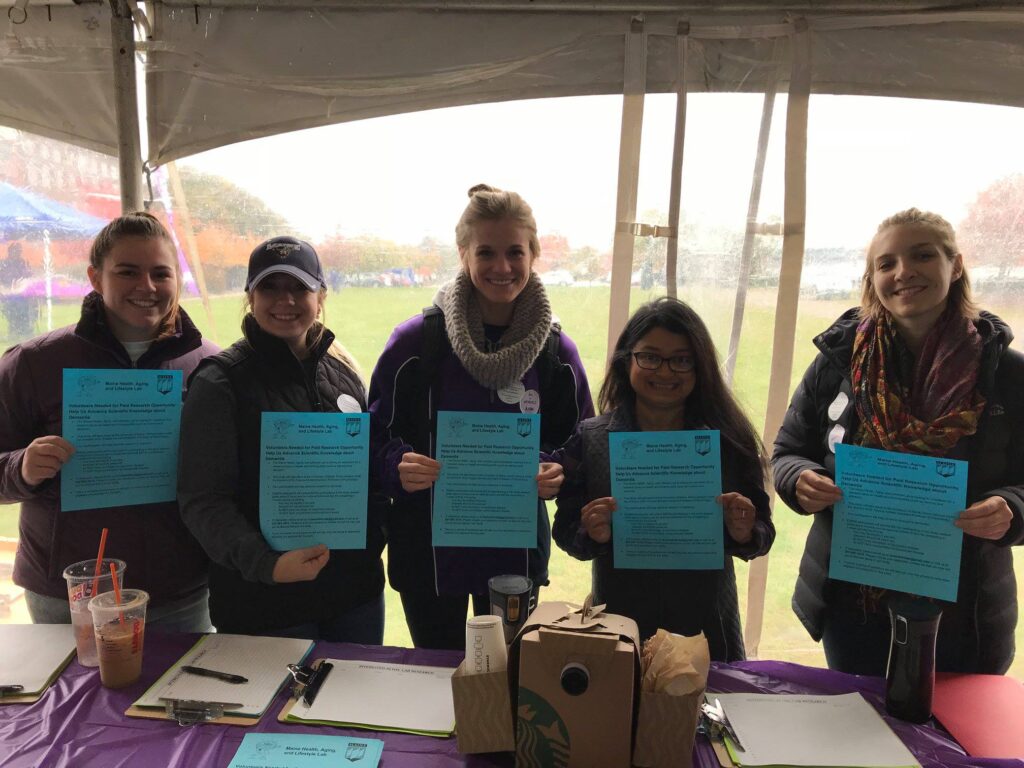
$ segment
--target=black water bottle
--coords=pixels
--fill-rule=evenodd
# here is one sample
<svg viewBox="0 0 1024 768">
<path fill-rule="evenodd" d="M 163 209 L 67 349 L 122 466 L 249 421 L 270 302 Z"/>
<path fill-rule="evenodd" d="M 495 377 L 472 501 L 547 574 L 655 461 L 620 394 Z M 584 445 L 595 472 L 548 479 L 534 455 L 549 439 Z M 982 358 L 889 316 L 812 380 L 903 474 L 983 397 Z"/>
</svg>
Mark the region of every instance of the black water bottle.
<svg viewBox="0 0 1024 768">
<path fill-rule="evenodd" d="M 935 653 L 938 628 L 941 617 L 941 607 L 922 598 L 903 596 L 890 600 L 889 611 L 892 632 L 886 679 L 886 711 L 897 718 L 914 723 L 923 723 L 930 719 L 935 675 Z"/>
</svg>

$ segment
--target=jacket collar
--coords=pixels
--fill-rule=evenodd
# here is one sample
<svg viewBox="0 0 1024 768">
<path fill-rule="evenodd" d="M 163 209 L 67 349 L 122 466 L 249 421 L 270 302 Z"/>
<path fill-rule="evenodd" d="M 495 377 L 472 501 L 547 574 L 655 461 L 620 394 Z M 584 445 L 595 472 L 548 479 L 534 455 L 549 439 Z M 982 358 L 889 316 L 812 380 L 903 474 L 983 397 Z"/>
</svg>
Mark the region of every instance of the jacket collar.
<svg viewBox="0 0 1024 768">
<path fill-rule="evenodd" d="M 251 313 L 247 313 L 243 320 L 242 328 L 245 339 L 257 353 L 267 359 L 271 365 L 276 366 L 281 370 L 290 371 L 294 375 L 303 376 L 303 363 L 294 354 L 285 341 L 268 333 L 261 328 Z M 318 364 L 336 338 L 330 330 L 325 328 L 324 333 L 318 345 L 310 353 Z"/>
<path fill-rule="evenodd" d="M 83 299 L 81 315 L 74 331 L 75 335 L 79 336 L 110 351 L 122 359 L 125 364 L 130 366 L 131 362 L 123 346 L 113 333 L 108 323 L 102 296 L 93 290 Z M 156 355 L 160 360 L 178 357 L 198 348 L 202 342 L 201 333 L 184 310 L 179 307 L 174 333 L 157 340 L 153 344 L 139 360 L 140 367 L 146 367 L 145 363 Z"/>
<path fill-rule="evenodd" d="M 983 394 L 990 392 L 998 359 L 1009 346 L 1014 337 L 1012 330 L 1000 317 L 983 310 L 975 323 L 983 343 L 978 386 Z M 849 378 L 853 345 L 859 320 L 859 308 L 851 308 L 845 312 L 827 329 L 815 337 L 813 342 L 820 352 L 842 371 L 845 377 Z"/>
</svg>

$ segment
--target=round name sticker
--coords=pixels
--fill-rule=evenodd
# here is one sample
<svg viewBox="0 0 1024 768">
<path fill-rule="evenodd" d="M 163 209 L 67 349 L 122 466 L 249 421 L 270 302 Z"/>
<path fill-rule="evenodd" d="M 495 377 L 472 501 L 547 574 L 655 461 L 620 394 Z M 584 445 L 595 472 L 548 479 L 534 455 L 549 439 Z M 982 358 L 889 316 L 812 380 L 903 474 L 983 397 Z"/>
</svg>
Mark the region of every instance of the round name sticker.
<svg viewBox="0 0 1024 768">
<path fill-rule="evenodd" d="M 362 410 L 357 400 L 349 394 L 341 394 L 337 399 L 337 405 L 340 411 L 346 413 L 358 413 Z"/>
<path fill-rule="evenodd" d="M 525 391 L 520 401 L 520 408 L 522 413 L 539 413 L 540 405 L 540 394 L 535 390 L 531 389 Z"/>
<path fill-rule="evenodd" d="M 522 382 L 517 381 L 499 389 L 497 392 L 499 399 L 506 404 L 515 404 L 520 402 L 526 391 L 526 389 Z"/>
<path fill-rule="evenodd" d="M 849 398 L 845 392 L 839 392 L 836 397 L 830 405 L 827 412 L 830 419 L 834 421 L 838 420 L 845 410 L 849 402 Z"/>
<path fill-rule="evenodd" d="M 845 435 L 845 428 L 837 423 L 828 434 L 828 446 L 830 451 L 834 454 L 836 444 L 841 444 Z"/>
</svg>

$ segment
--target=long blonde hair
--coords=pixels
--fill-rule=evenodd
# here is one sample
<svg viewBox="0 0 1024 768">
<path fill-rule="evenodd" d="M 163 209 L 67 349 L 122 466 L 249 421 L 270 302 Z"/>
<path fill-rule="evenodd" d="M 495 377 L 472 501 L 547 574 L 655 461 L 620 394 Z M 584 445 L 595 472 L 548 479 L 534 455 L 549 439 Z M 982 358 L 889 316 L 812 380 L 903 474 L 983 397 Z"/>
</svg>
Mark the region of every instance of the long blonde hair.
<svg viewBox="0 0 1024 768">
<path fill-rule="evenodd" d="M 880 233 L 892 227 L 905 225 L 918 226 L 928 229 L 937 238 L 939 246 L 946 258 L 953 261 L 960 253 L 953 227 L 947 220 L 938 214 L 913 208 L 909 208 L 889 216 L 879 224 L 871 245 Z M 974 301 L 966 266 L 962 265 L 961 276 L 951 283 L 947 299 L 947 306 L 952 306 L 959 314 L 968 319 L 978 318 L 978 309 Z M 862 277 L 862 287 L 860 313 L 861 319 L 878 316 L 884 311 L 872 281 L 873 267 L 870 244 L 865 254 L 865 268 Z"/>
<path fill-rule="evenodd" d="M 306 336 L 306 345 L 308 349 L 313 349 L 320 344 L 327 330 L 326 321 L 326 307 L 327 287 L 321 287 L 318 292 L 318 316 L 322 315 L 322 319 L 317 319 L 309 329 Z M 335 338 L 326 352 L 341 362 L 365 385 L 365 377 L 355 357 Z M 251 291 L 244 294 L 243 313 L 247 315 L 252 315 Z"/>
</svg>

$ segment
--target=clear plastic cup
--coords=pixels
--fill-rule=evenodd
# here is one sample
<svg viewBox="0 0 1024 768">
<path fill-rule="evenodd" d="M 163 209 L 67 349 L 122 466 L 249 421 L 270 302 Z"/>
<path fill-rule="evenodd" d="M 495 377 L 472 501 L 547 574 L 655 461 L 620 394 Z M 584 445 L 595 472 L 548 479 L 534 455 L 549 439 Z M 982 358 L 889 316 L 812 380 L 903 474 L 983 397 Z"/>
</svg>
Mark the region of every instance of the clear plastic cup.
<svg viewBox="0 0 1024 768">
<path fill-rule="evenodd" d="M 67 582 L 69 604 L 76 642 L 79 663 L 85 666 L 95 667 L 99 664 L 93 629 L 93 619 L 87 607 L 92 596 L 113 590 L 113 582 L 110 570 L 110 563 L 115 565 L 119 587 L 123 587 L 123 575 L 127 564 L 122 560 L 105 558 L 102 562 L 99 578 L 95 577 L 97 560 L 93 559 L 77 562 L 64 569 L 63 575 Z"/>
<path fill-rule="evenodd" d="M 90 600 L 89 606 L 93 619 L 101 682 L 107 688 L 122 688 L 134 684 L 140 677 L 144 641 L 146 610 L 149 599 L 148 593 L 142 590 L 126 589 L 121 591 L 121 601 L 118 605 L 114 591 L 100 594 Z"/>
</svg>

